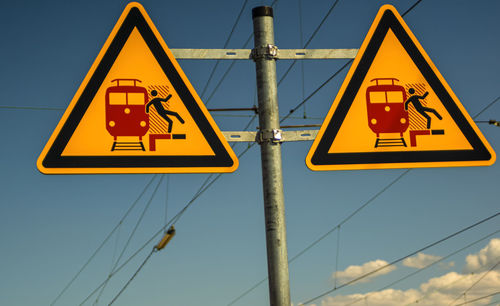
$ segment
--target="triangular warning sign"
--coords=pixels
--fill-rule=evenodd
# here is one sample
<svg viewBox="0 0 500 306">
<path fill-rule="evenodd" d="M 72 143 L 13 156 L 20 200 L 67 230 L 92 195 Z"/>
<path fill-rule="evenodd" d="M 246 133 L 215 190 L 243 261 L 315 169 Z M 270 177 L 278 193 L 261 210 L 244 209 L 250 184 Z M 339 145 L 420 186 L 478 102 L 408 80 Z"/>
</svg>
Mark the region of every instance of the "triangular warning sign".
<svg viewBox="0 0 500 306">
<path fill-rule="evenodd" d="M 493 164 L 496 158 L 495 153 L 442 76 L 432 62 L 395 8 L 385 4 L 379 11 L 338 93 L 306 158 L 306 165 L 313 170 L 334 170 L 433 167 L 466 166 L 481 166 Z"/>
<path fill-rule="evenodd" d="M 78 173 L 188 173 L 233 172 L 238 166 L 237 158 L 160 35 L 142 6 L 137 3 L 130 3 L 124 11 L 38 159 L 37 165 L 40 171 L 47 174 Z"/>
</svg>

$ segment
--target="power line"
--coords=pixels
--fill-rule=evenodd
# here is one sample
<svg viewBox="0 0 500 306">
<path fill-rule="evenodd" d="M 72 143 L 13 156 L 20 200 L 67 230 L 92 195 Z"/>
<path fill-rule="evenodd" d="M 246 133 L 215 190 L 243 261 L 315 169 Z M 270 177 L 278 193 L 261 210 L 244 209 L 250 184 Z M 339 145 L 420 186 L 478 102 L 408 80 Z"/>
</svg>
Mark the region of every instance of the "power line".
<svg viewBox="0 0 500 306">
<path fill-rule="evenodd" d="M 302 101 L 295 107 L 290 110 L 288 115 L 283 118 L 280 122 L 287 119 L 289 115 L 290 115 L 303 105 L 313 96 L 321 89 L 326 85 L 341 72 L 355 60 L 351 59 L 348 61 L 325 81 L 305 99 Z M 422 0 L 418 0 L 408 9 L 401 15 L 403 17 L 414 9 Z"/>
<path fill-rule="evenodd" d="M 214 181 L 219 178 L 217 177 Z M 419 0 L 418 2 L 420 2 Z M 203 189 L 203 191 L 204 191 L 204 190 Z"/>
<path fill-rule="evenodd" d="M 245 0 L 237 17 L 235 23 L 234 23 L 229 35 L 224 44 L 223 49 L 227 48 L 227 47 L 236 27 L 239 22 L 240 19 L 248 1 L 249 0 Z M 201 94 L 201 96 L 204 96 L 209 84 L 211 81 L 218 66 L 221 60 L 217 60 L 215 65 L 211 72 L 209 77 Z"/>
<path fill-rule="evenodd" d="M 465 296 L 467 292 L 480 282 L 481 280 L 493 270 L 500 264 L 500 261 L 494 265 L 486 272 L 475 282 L 467 289 L 462 293 L 457 296 L 449 305 L 451 305 L 456 301 L 462 296 Z"/>
<path fill-rule="evenodd" d="M 341 228 L 339 227 L 348 221 L 369 204 L 377 198 L 387 190 L 398 181 L 408 174 L 412 169 L 408 169 L 390 183 L 383 188 L 376 194 L 346 218 L 337 225 L 328 231 L 300 252 L 290 259 L 289 263 L 293 262 L 296 259 L 308 251 L 312 248 L 318 243 L 324 239 L 336 230 Z M 261 284 L 267 280 L 267 278 L 264 278 L 239 296 L 228 304 L 228 306 L 233 304 L 249 293 L 255 289 Z M 475 118 L 487 109 L 500 100 L 500 96 L 484 108 L 477 114 L 472 118 Z M 414 8 L 420 1 L 418 1 L 410 8 Z M 281 121 L 288 119 L 286 115 Z M 409 12 L 408 9 L 405 14 Z M 299 105 L 295 109 L 301 106 Z"/>
<path fill-rule="evenodd" d="M 434 265 L 443 261 L 461 252 L 482 241 L 483 241 L 500 232 L 500 230 L 498 230 L 485 236 L 471 243 L 470 243 L 463 247 L 429 264 L 391 283 L 375 291 L 379 292 L 386 289 L 419 273 Z M 345 306 L 354 304 L 366 298 L 372 294 L 368 294 L 364 297 L 350 303 Z M 422 297 L 415 302 L 422 301 Z"/>
<path fill-rule="evenodd" d="M 340 241 L 340 226 L 339 224 L 337 231 L 337 238 L 336 255 L 335 265 L 334 282 L 334 287 L 338 286 L 337 285 L 337 275 L 339 259 Z"/>
<path fill-rule="evenodd" d="M 490 220 L 500 215 L 500 212 L 495 214 L 473 224 L 441 239 L 430 244 L 407 255 L 393 261 L 387 264 L 369 272 L 352 280 L 345 283 L 335 288 L 329 290 L 323 293 L 300 304 L 301 305 L 308 304 L 332 292 L 348 286 L 376 273 L 405 259 L 415 255 L 418 253 L 423 251 L 436 245 L 441 243 L 462 233 L 481 224 Z"/>
<path fill-rule="evenodd" d="M 236 62 L 237 61 L 233 60 L 232 61 L 230 65 L 226 70 L 221 78 L 208 98 L 206 100 L 205 105 L 209 105 L 208 104 L 219 88 L 220 86 L 224 81 L 227 76 L 234 66 Z M 253 37 L 253 33 L 251 33 L 248 37 L 244 44 L 242 48 L 246 48 L 252 37 Z M 273 7 L 276 5 L 279 0 L 274 0 L 271 4 L 270 6 Z"/>
<path fill-rule="evenodd" d="M 468 278 L 473 275 L 473 273 L 469 273 L 469 274 L 464 275 L 460 278 L 443 286 L 442 289 L 448 288 L 465 279 L 466 278 Z M 408 306 L 413 304 L 417 304 L 421 301 L 425 299 L 430 293 L 434 293 L 436 291 L 428 291 L 427 293 L 422 296 L 418 299 L 413 302 L 407 304 L 404 306 Z"/>
<path fill-rule="evenodd" d="M 376 194 L 346 218 L 337 225 L 331 229 L 314 241 L 308 246 L 293 257 L 288 262 L 291 263 L 296 259 L 311 249 L 317 244 L 328 236 L 353 217 L 374 200 L 411 171 L 413 169 L 408 169 L 390 183 L 383 188 Z M 230 302 L 229 301 L 228 306 L 232 305 L 245 296 L 254 290 L 267 280 L 267 277 L 259 281 Z M 484 108 L 477 114 L 473 118 L 477 117 L 488 108 L 500 100 L 500 97 L 498 97 Z M 289 118 L 290 114 L 282 118 L 281 122 Z M 421 1 L 417 1 L 411 8 L 412 8 Z M 297 109 L 302 105 L 300 104 L 294 109 Z M 308 99 L 313 95 L 310 95 L 303 103 Z"/>
<path fill-rule="evenodd" d="M 79 276 L 88 265 L 107 242 L 117 229 L 121 226 L 123 222 L 137 204 L 157 176 L 155 173 L 143 189 L 141 193 L 128 209 L 115 227 L 111 231 L 90 257 L 75 275 L 69 282 L 52 302 L 50 305 L 53 306 L 67 290 Z"/>
<path fill-rule="evenodd" d="M 107 278 L 90 294 L 79 304 L 82 305 L 89 299 L 99 290 L 102 288 L 104 288 L 112 277 L 132 259 L 130 258 L 123 264 L 120 267 L 116 268 L 117 265 L 122 256 L 130 241 L 131 237 L 129 237 L 129 240 L 125 246 L 125 247 L 117 261 L 112 272 L 108 274 Z M 163 176 L 162 176 L 151 197 L 148 204 L 146 206 L 147 208 L 154 197 L 154 196 L 158 190 L 158 188 L 163 178 Z M 140 223 L 144 214 L 144 210 L 143 213 L 139 219 L 138 223 Z M 134 234 L 138 224 L 136 224 L 136 226 L 132 232 L 132 236 Z M 135 253 L 134 253 L 133 257 L 139 253 L 137 252 Z M 157 176 L 156 174 L 155 177 Z"/>
<path fill-rule="evenodd" d="M 409 8 L 400 16 L 404 17 L 406 15 L 416 7 L 422 0 L 419 0 L 417 1 Z"/>
<path fill-rule="evenodd" d="M 230 65 L 221 78 L 210 95 L 206 100 L 205 105 L 208 105 L 212 98 L 219 88 L 221 84 L 222 84 L 229 73 L 232 69 L 236 62 L 236 60 L 232 60 L 231 64 Z M 251 35 L 243 47 L 244 49 L 248 43 L 250 41 Z"/>
<path fill-rule="evenodd" d="M 303 26 L 302 5 L 302 0 L 298 0 L 299 30 L 300 45 L 303 46 Z M 301 81 L 302 99 L 306 98 L 305 97 L 305 76 L 304 65 L 304 61 L 301 61 Z M 306 118 L 306 109 L 304 105 L 303 112 L 303 117 Z"/>
<path fill-rule="evenodd" d="M 468 301 L 465 302 L 460 304 L 455 305 L 455 306 L 459 306 L 469 304 L 473 302 L 474 302 L 484 299 L 500 294 L 500 291 L 497 291 L 497 292 L 484 296 Z"/>
<path fill-rule="evenodd" d="M 166 175 L 162 174 L 159 181 L 144 208 L 128 238 L 119 256 L 116 260 L 114 265 L 110 273 L 111 275 L 122 258 L 136 232 L 153 200 L 165 176 Z M 103 293 L 106 286 L 107 286 L 108 282 L 105 283 L 101 289 L 101 291 L 97 297 L 95 303 L 97 304 L 98 301 L 100 297 Z"/>
<path fill-rule="evenodd" d="M 320 90 L 325 86 L 342 71 L 350 64 L 351 64 L 353 60 L 351 59 L 346 63 L 338 70 L 331 76 L 325 81 L 307 97 L 295 107 L 289 111 L 289 113 L 280 120 L 280 123 L 287 119 L 287 118 L 299 108 L 303 105 L 313 96 Z"/>
<path fill-rule="evenodd" d="M 309 39 L 308 40 L 304 45 L 302 49 L 305 49 L 310 44 L 312 40 L 318 32 L 333 10 L 336 6 L 339 1 L 340 0 L 336 0 L 332 5 L 320 23 L 313 32 Z M 298 60 L 294 60 L 290 65 L 284 74 L 280 79 L 277 84 L 277 86 L 279 86 L 287 76 L 290 71 L 297 61 Z"/>
<path fill-rule="evenodd" d="M 124 286 L 119 292 L 108 305 L 109 306 L 113 304 L 117 299 L 124 291 L 132 281 L 137 275 L 151 257 L 155 250 L 156 249 L 153 249 L 146 258 L 133 275 L 127 282 Z"/>
<path fill-rule="evenodd" d="M 107 278 L 86 297 L 79 305 L 82 305 L 93 295 L 104 286 L 106 282 L 120 271 L 134 258 L 142 251 L 160 234 L 168 227 L 175 224 L 200 195 L 202 194 L 216 182 L 224 173 L 219 173 L 212 181 L 208 182 L 208 179 L 205 181 L 197 192 L 181 211 L 178 212 L 168 223 L 161 227 L 158 231 L 154 233 L 150 239 L 149 239 L 130 256 L 123 264 L 116 268 L 114 272 L 109 274 Z M 240 158 L 249 151 L 252 146 L 249 146 L 237 157 Z M 209 178 L 213 176 L 210 174 Z"/>
<path fill-rule="evenodd" d="M 62 108 L 46 107 L 42 107 L 24 106 L 12 106 L 2 105 L 1 104 L 0 109 L 6 109 L 25 110 L 42 110 L 59 111 L 63 111 L 66 109 Z"/>
<path fill-rule="evenodd" d="M 289 260 L 289 264 L 293 262 L 315 246 L 320 242 L 331 234 L 335 231 L 340 229 L 341 225 L 345 224 L 348 221 L 376 199 L 391 187 L 397 182 L 411 171 L 411 169 L 408 169 L 401 174 L 378 192 L 347 217 L 343 219 L 340 223 L 333 227 L 325 233 L 308 245 L 307 247 L 300 251 Z M 239 300 L 255 289 L 267 279 L 267 277 L 258 282 L 250 288 L 231 301 L 228 305 L 232 305 Z"/>
<path fill-rule="evenodd" d="M 500 96 L 499 96 L 482 109 L 482 110 L 473 117 L 473 119 L 475 119 L 485 111 L 493 105 L 499 101 L 500 101 Z"/>
<path fill-rule="evenodd" d="M 115 274 L 125 266 L 133 258 L 149 244 L 152 240 L 169 226 L 175 224 L 185 212 L 190 205 L 217 180 L 223 175 L 220 172 L 213 180 L 209 182 L 210 178 L 212 178 L 214 174 L 210 174 L 195 194 L 189 203 L 175 216 L 168 222 L 165 222 L 165 225 L 150 239 L 130 257 L 126 262 L 109 274 L 107 279 L 96 288 L 80 305 L 84 303 L 96 292 L 105 285 L 110 279 Z M 250 125 L 255 119 L 257 115 L 254 115 L 243 130 L 247 130 Z M 254 145 L 252 144 L 247 147 L 237 158 L 240 158 Z M 146 259 L 136 273 L 125 287 L 128 285 L 142 267 L 147 261 L 151 255 Z"/>
<path fill-rule="evenodd" d="M 166 187 L 165 204 L 164 219 L 164 223 L 167 223 L 168 221 L 168 202 L 170 182 L 170 174 L 167 174 Z"/>
</svg>

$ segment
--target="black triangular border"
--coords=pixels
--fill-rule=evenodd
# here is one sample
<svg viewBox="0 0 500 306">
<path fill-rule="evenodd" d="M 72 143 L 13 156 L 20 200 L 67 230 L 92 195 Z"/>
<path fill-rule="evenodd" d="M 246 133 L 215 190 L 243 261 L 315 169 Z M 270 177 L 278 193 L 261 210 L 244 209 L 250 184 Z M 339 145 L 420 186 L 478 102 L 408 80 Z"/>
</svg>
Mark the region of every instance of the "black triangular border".
<svg viewBox="0 0 500 306">
<path fill-rule="evenodd" d="M 186 168 L 229 167 L 233 166 L 234 162 L 209 122 L 203 113 L 192 94 L 184 82 L 145 18 L 137 7 L 132 7 L 123 22 L 102 58 L 67 119 L 42 162 L 44 168 L 175 168 Z M 84 115 L 134 28 L 137 28 L 160 66 L 170 81 L 210 146 L 215 155 L 205 156 L 194 155 L 180 156 L 62 156 L 63 151 Z"/>
<path fill-rule="evenodd" d="M 441 162 L 472 161 L 483 161 L 490 160 L 492 156 L 467 120 L 434 71 L 421 53 L 416 45 L 392 11 L 388 9 L 383 14 L 371 38 L 333 115 L 311 159 L 311 163 L 315 166 L 334 165 L 372 164 L 383 164 Z M 426 80 L 443 104 L 457 125 L 471 145 L 473 149 L 469 150 L 414 151 L 410 152 L 374 152 L 352 153 L 328 153 L 331 146 L 346 116 L 389 29 L 391 29 Z"/>
</svg>

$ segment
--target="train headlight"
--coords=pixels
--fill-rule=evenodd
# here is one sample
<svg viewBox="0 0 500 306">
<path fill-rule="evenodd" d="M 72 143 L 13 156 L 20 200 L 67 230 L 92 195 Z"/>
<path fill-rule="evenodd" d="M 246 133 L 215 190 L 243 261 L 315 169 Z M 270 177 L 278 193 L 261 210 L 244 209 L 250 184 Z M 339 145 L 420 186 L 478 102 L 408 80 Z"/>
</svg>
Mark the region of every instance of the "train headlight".
<svg viewBox="0 0 500 306">
<path fill-rule="evenodd" d="M 108 123 L 110 127 L 114 127 L 115 126 L 115 122 L 113 121 L 109 121 L 109 123 Z"/>
<path fill-rule="evenodd" d="M 131 111 L 130 108 L 125 108 L 124 110 L 125 114 L 130 114 Z"/>
<path fill-rule="evenodd" d="M 388 112 L 389 112 L 391 108 L 389 106 L 385 106 L 385 111 Z"/>
<path fill-rule="evenodd" d="M 407 122 L 405 118 L 401 118 L 400 120 L 401 124 L 405 124 Z"/>
<path fill-rule="evenodd" d="M 377 121 L 374 117 L 373 119 L 372 117 L 371 122 L 373 125 L 377 124 Z"/>
<path fill-rule="evenodd" d="M 145 121 L 141 121 L 140 124 L 141 127 L 145 127 L 146 126 L 146 122 Z"/>
</svg>

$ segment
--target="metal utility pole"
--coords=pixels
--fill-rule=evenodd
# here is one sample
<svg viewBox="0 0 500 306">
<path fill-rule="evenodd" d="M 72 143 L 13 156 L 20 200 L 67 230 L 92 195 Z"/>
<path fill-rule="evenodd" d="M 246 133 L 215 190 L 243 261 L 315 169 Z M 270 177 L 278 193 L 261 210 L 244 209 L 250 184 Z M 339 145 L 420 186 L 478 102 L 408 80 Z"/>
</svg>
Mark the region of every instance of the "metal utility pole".
<svg viewBox="0 0 500 306">
<path fill-rule="evenodd" d="M 271 306 L 290 306 L 290 296 L 284 201 L 281 154 L 281 143 L 287 141 L 310 141 L 315 139 L 319 130 L 281 131 L 280 127 L 277 95 L 276 64 L 276 59 L 291 60 L 324 59 L 351 59 L 355 57 L 358 49 L 278 49 L 274 44 L 273 11 L 271 7 L 261 6 L 253 9 L 252 14 L 254 26 L 254 49 L 171 49 L 176 59 L 194 59 L 253 60 L 256 65 L 259 123 L 260 128 L 259 132 L 239 131 L 224 131 L 223 134 L 229 142 L 258 142 L 261 147 L 261 152 L 266 232 L 266 237 L 270 302 Z"/>
<path fill-rule="evenodd" d="M 284 210 L 284 198 L 282 174 L 281 147 L 282 136 L 279 123 L 279 116 L 277 95 L 276 66 L 277 48 L 274 44 L 273 13 L 272 7 L 263 6 L 252 9 L 252 14 L 254 29 L 254 41 L 255 47 L 251 53 L 256 65 L 259 118 L 260 129 L 258 138 L 261 148 L 266 235 L 270 304 L 274 306 L 290 306 L 289 276 L 287 250 L 285 217 Z"/>
</svg>

